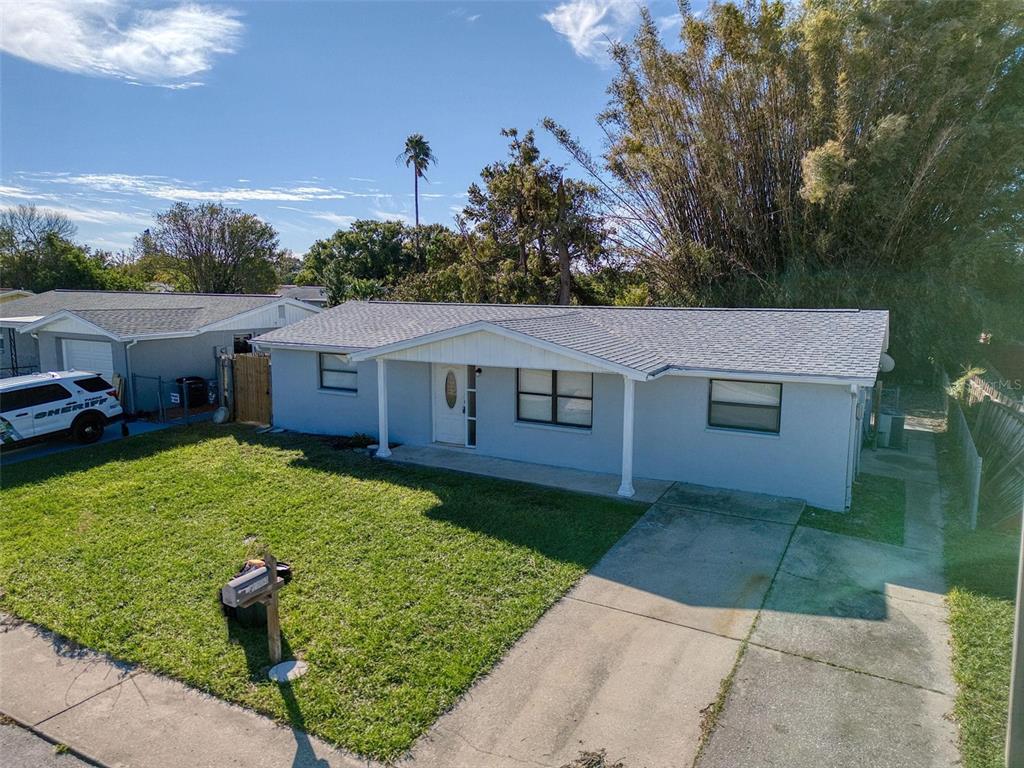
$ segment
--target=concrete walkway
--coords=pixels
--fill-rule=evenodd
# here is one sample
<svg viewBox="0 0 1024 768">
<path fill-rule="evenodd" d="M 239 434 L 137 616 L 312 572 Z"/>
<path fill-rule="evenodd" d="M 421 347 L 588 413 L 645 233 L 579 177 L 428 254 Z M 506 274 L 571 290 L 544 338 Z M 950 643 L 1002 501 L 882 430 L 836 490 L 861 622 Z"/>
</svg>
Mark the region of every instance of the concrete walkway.
<svg viewBox="0 0 1024 768">
<path fill-rule="evenodd" d="M 905 545 L 900 547 L 798 527 L 738 669 L 724 712 L 697 767 L 701 768 L 849 766 L 885 766 L 889 768 L 932 768 L 959 765 L 956 728 L 949 718 L 955 691 L 951 677 L 942 567 L 942 522 L 933 434 L 919 431 L 910 433 L 910 450 L 865 452 L 861 472 L 904 478 L 907 494 Z"/>
<path fill-rule="evenodd" d="M 389 461 L 431 467 L 552 487 L 576 492 L 616 497 L 620 482 L 620 476 L 484 456 L 471 449 L 451 447 L 402 445 L 395 448 Z M 671 481 L 638 478 L 634 478 L 634 501 L 653 503 L 672 485 Z"/>
</svg>

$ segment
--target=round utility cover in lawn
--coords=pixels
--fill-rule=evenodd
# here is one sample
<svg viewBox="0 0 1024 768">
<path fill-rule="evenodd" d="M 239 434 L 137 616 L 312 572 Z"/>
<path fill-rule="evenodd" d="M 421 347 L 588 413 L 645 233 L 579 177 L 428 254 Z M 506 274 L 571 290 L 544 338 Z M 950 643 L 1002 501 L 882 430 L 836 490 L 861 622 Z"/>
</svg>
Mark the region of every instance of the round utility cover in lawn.
<svg viewBox="0 0 1024 768">
<path fill-rule="evenodd" d="M 280 663 L 270 668 L 268 672 L 268 676 L 270 680 L 280 683 L 288 682 L 303 676 L 308 670 L 308 666 L 305 662 L 296 660 L 288 660 Z"/>
</svg>

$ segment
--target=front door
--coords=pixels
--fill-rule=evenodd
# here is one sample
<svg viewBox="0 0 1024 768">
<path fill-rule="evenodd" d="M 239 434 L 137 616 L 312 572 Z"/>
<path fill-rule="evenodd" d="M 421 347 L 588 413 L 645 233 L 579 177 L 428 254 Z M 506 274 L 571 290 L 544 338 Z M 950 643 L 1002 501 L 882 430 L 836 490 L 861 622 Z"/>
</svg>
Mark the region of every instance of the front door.
<svg viewBox="0 0 1024 768">
<path fill-rule="evenodd" d="M 434 440 L 437 442 L 464 446 L 466 433 L 466 365 L 453 365 L 433 364 L 433 406 Z"/>
</svg>

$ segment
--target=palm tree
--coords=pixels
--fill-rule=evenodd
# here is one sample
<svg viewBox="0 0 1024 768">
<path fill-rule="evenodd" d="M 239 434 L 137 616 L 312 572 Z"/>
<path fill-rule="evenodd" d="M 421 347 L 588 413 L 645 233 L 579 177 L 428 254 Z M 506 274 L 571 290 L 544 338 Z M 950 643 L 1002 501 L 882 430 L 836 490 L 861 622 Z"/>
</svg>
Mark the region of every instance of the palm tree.
<svg viewBox="0 0 1024 768">
<path fill-rule="evenodd" d="M 404 160 L 406 167 L 412 167 L 414 172 L 414 194 L 415 216 L 415 228 L 414 237 L 417 260 L 421 260 L 419 245 L 419 215 L 418 182 L 421 177 L 426 178 L 424 172 L 431 163 L 436 164 L 436 159 L 428 143 L 422 134 L 416 133 L 407 137 L 403 151 L 396 160 Z"/>
</svg>

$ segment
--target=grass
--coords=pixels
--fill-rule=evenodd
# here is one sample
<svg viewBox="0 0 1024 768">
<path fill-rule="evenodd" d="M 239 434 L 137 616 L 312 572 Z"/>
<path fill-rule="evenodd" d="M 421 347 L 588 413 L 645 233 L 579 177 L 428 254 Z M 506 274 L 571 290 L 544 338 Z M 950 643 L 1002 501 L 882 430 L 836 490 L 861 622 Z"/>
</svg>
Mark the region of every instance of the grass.
<svg viewBox="0 0 1024 768">
<path fill-rule="evenodd" d="M 940 472 L 946 504 L 945 570 L 949 591 L 947 598 L 952 644 L 952 668 L 957 687 L 954 715 L 959 725 L 961 754 L 965 768 L 1003 768 L 1010 675 L 1014 601 L 1020 541 L 1019 536 L 983 529 L 972 531 L 963 525 L 966 518 L 964 495 L 954 457 L 955 448 L 945 435 L 939 442 Z"/>
<path fill-rule="evenodd" d="M 840 534 L 902 546 L 904 539 L 905 501 L 905 485 L 903 480 L 879 475 L 861 474 L 854 483 L 850 510 L 846 512 L 834 512 L 810 506 L 805 507 L 798 524 Z"/>
<path fill-rule="evenodd" d="M 385 465 L 306 436 L 256 435 L 250 428 L 207 426 L 163 431 L 4 468 L 0 497 L 5 519 L 0 529 L 0 608 L 85 645 L 179 679 L 205 691 L 274 716 L 360 754 L 385 759 L 397 757 L 484 672 L 630 527 L 643 509 L 641 505 L 444 472 Z M 219 612 L 218 591 L 257 546 L 254 541 L 269 544 L 277 557 L 291 563 L 295 577 L 281 597 L 285 654 L 307 660 L 311 672 L 290 686 L 277 687 L 261 674 L 269 662 L 264 631 L 229 628 Z"/>
</svg>

